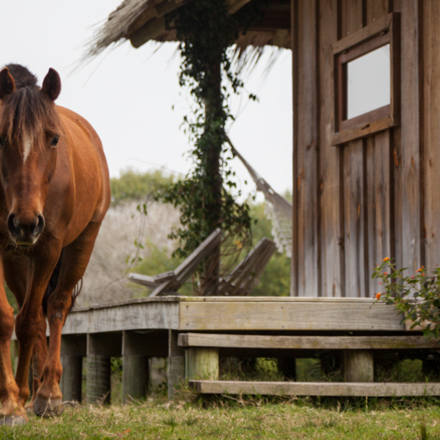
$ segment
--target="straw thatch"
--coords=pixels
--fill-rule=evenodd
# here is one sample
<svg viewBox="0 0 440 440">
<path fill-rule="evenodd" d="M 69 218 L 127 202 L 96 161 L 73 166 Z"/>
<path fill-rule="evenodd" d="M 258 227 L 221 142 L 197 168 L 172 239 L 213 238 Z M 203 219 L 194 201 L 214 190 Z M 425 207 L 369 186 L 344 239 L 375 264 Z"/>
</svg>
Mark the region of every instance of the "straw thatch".
<svg viewBox="0 0 440 440">
<path fill-rule="evenodd" d="M 120 6 L 110 14 L 106 22 L 98 28 L 90 43 L 84 58 L 93 58 L 107 48 L 118 44 L 129 39 L 134 47 L 139 47 L 149 41 L 156 41 L 160 42 L 175 41 L 176 33 L 172 26 L 166 26 L 166 16 L 187 1 L 194 0 L 124 0 Z M 248 47 L 256 48 L 258 53 L 260 48 L 269 45 L 281 48 L 290 48 L 291 39 L 290 26 L 290 3 L 283 0 L 269 0 L 266 13 L 262 22 L 240 35 L 236 43 L 239 55 L 243 54 Z M 229 12 L 234 13 L 251 0 L 227 0 Z"/>
</svg>

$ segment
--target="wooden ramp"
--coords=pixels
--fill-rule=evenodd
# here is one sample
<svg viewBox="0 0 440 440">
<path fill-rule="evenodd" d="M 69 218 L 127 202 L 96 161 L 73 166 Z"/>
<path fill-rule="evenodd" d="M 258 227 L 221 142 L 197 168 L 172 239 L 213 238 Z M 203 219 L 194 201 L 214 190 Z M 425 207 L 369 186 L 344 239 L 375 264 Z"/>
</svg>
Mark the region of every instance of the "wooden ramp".
<svg viewBox="0 0 440 440">
<path fill-rule="evenodd" d="M 201 394 L 229 394 L 293 396 L 331 396 L 362 397 L 389 397 L 412 396 L 440 396 L 440 383 L 373 383 L 327 382 L 265 382 L 231 381 L 195 380 L 189 382 L 190 387 Z"/>
</svg>

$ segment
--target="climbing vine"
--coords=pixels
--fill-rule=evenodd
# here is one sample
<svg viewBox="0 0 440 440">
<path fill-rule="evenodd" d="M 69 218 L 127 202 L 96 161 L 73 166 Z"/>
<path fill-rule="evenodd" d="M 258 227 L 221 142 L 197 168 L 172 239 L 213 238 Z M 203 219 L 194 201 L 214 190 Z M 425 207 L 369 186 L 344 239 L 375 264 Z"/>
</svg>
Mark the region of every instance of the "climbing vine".
<svg viewBox="0 0 440 440">
<path fill-rule="evenodd" d="M 229 14 L 225 1 L 215 0 L 194 0 L 189 2 L 168 17 L 168 23 L 176 29 L 182 61 L 180 69 L 179 82 L 182 87 L 188 87 L 195 104 L 192 115 L 184 117 L 184 127 L 193 146 L 190 155 L 193 161 L 193 166 L 185 179 L 171 185 L 159 195 L 160 199 L 179 208 L 181 213 L 181 226 L 172 231 L 169 238 L 178 238 L 180 245 L 174 254 L 180 257 L 185 257 L 190 253 L 216 228 L 221 228 L 223 233 L 235 237 L 234 241 L 239 249 L 249 240 L 251 228 L 251 219 L 248 203 L 238 203 L 231 194 L 231 190 L 237 188 L 234 179 L 235 174 L 229 164 L 234 155 L 225 142 L 225 133 L 228 122 L 234 119 L 228 104 L 230 93 L 237 94 L 243 93 L 243 82 L 233 68 L 231 47 L 237 39 L 239 32 L 245 30 L 251 21 L 257 19 L 260 12 L 259 2 L 252 2 L 233 15 Z M 255 99 L 255 95 L 249 95 L 250 99 Z"/>
</svg>

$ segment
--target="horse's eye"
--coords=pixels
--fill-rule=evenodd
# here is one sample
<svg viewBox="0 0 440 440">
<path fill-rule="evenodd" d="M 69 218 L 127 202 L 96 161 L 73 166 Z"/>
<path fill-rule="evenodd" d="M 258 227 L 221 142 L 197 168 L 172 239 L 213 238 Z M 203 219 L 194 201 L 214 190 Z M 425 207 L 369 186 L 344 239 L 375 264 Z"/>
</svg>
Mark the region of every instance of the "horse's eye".
<svg viewBox="0 0 440 440">
<path fill-rule="evenodd" d="M 51 146 L 54 147 L 58 144 L 59 138 L 59 136 L 54 136 L 51 141 Z"/>
</svg>

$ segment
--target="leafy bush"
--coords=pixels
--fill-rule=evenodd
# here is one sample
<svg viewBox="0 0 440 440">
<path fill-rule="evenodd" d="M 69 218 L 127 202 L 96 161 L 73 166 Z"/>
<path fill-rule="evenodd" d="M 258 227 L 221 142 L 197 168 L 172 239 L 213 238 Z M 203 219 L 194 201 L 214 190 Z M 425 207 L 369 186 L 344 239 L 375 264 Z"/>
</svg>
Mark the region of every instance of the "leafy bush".
<svg viewBox="0 0 440 440">
<path fill-rule="evenodd" d="M 426 337 L 440 339 L 440 329 L 438 325 L 440 322 L 439 310 L 440 306 L 440 268 L 437 267 L 433 272 L 433 277 L 426 276 L 425 269 L 422 265 L 414 276 L 404 276 L 403 274 L 406 268 L 397 270 L 395 264 L 388 257 L 383 260 L 382 264 L 374 269 L 372 276 L 373 279 L 378 278 L 382 280 L 380 284 L 384 286 L 385 292 L 376 294 L 376 299 L 384 301 L 387 304 L 394 305 L 396 310 L 403 315 L 402 322 L 411 321 L 411 328 L 418 326 L 423 327 L 423 332 Z"/>
</svg>

